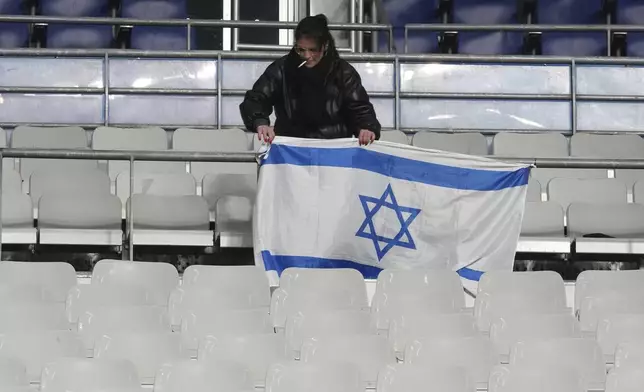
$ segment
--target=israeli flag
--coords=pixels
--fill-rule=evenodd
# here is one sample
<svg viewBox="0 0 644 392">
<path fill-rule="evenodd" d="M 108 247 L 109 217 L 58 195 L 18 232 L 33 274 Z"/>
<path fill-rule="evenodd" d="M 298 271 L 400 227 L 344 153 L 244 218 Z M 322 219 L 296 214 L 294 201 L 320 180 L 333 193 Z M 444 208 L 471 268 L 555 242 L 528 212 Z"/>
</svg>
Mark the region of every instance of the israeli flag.
<svg viewBox="0 0 644 392">
<path fill-rule="evenodd" d="M 484 158 L 378 141 L 368 146 L 359 146 L 356 139 L 315 140 L 278 137 L 262 159 L 261 164 L 254 221 L 254 247 L 256 263 L 279 274 L 288 267 L 355 268 L 367 278 L 376 278 L 382 268 L 412 269 L 450 269 L 458 272 L 463 278 L 475 281 L 487 270 L 512 270 L 522 220 L 530 169 L 528 165 L 506 163 Z"/>
</svg>

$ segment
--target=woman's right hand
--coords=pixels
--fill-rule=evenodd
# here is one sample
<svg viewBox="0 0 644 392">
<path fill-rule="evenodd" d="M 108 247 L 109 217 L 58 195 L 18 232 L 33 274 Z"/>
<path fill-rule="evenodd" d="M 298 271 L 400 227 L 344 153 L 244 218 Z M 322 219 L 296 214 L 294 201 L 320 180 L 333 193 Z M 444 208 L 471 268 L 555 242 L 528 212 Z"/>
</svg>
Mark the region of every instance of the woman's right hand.
<svg viewBox="0 0 644 392">
<path fill-rule="evenodd" d="M 257 127 L 257 131 L 258 137 L 259 140 L 269 144 L 272 143 L 273 139 L 275 138 L 275 134 L 274 127 L 265 125 L 260 125 L 262 126 Z"/>
</svg>

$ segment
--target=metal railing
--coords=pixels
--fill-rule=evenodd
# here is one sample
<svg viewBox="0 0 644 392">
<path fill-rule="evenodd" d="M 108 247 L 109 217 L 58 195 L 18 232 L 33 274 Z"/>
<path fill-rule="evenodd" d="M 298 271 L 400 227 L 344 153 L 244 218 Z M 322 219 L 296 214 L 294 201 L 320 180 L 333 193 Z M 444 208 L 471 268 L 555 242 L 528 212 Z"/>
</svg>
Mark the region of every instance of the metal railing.
<svg viewBox="0 0 644 392">
<path fill-rule="evenodd" d="M 294 22 L 260 21 L 226 20 L 196 19 L 146 19 L 107 17 L 71 17 L 12 15 L 0 15 L 0 23 L 18 23 L 51 24 L 94 25 L 127 26 L 146 26 L 187 27 L 187 50 L 192 50 L 191 45 L 193 29 L 197 27 L 247 28 L 262 28 L 295 29 L 298 23 Z M 393 30 L 392 25 L 359 23 L 329 23 L 329 29 L 333 31 L 360 31 L 387 32 L 389 37 L 388 42 L 388 48 L 391 53 L 393 46 Z M 287 50 L 290 48 L 277 46 L 275 48 Z M 244 49 L 251 49 L 254 47 L 246 45 Z M 237 50 L 237 45 L 232 49 Z"/>
<path fill-rule="evenodd" d="M 104 160 L 110 160 L 129 161 L 129 193 L 128 200 L 131 200 L 135 187 L 134 174 L 133 170 L 135 161 L 165 161 L 198 162 L 226 162 L 253 163 L 257 162 L 257 155 L 252 152 L 227 153 L 223 152 L 192 152 L 170 151 L 123 151 L 58 149 L 54 150 L 44 149 L 0 149 L 0 233 L 3 231 L 2 206 L 3 201 L 2 180 L 4 158 L 57 159 Z M 612 160 L 577 158 L 524 158 L 488 156 L 493 159 L 503 161 L 528 164 L 538 168 L 567 168 L 590 169 L 644 169 L 644 159 L 624 159 Z M 129 260 L 133 262 L 134 254 L 134 210 L 131 204 L 127 216 L 127 233 Z M 0 256 L 2 253 L 2 236 L 0 235 Z"/>
</svg>

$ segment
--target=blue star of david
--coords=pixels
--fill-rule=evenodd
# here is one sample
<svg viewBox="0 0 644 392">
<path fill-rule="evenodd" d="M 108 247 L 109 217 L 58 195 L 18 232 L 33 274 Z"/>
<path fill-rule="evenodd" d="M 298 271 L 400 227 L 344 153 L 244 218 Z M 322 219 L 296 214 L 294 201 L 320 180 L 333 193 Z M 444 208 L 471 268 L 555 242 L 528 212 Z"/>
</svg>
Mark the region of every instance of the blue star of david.
<svg viewBox="0 0 644 392">
<path fill-rule="evenodd" d="M 397 201 L 390 184 L 389 184 L 380 198 L 377 198 L 363 195 L 359 195 L 360 200 L 365 214 L 365 219 L 356 234 L 356 236 L 372 240 L 379 261 L 395 246 L 411 249 L 416 249 L 414 241 L 409 231 L 409 226 L 421 211 L 420 209 L 400 206 Z M 373 219 L 378 211 L 384 207 L 389 208 L 395 212 L 401 227 L 399 232 L 392 238 L 388 238 L 377 234 L 374 225 Z M 385 243 L 384 248 L 380 245 Z"/>
</svg>

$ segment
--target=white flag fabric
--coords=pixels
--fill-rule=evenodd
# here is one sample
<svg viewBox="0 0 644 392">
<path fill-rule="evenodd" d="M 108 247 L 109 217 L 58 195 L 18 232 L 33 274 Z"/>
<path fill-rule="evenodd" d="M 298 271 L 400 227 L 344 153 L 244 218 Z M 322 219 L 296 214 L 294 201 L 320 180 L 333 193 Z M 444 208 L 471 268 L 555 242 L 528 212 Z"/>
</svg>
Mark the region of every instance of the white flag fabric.
<svg viewBox="0 0 644 392">
<path fill-rule="evenodd" d="M 367 278 L 375 278 L 383 268 L 414 269 L 448 269 L 456 271 L 464 278 L 477 281 L 483 272 L 491 270 L 511 270 L 522 221 L 530 169 L 528 165 L 504 163 L 485 158 L 377 141 L 368 146 L 359 146 L 357 139 L 314 140 L 277 137 L 261 161 L 254 221 L 254 248 L 256 264 L 279 273 L 289 267 L 342 268 L 356 268 Z"/>
</svg>

